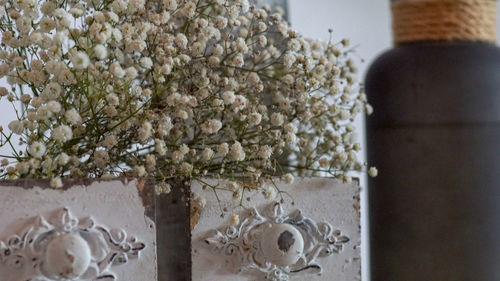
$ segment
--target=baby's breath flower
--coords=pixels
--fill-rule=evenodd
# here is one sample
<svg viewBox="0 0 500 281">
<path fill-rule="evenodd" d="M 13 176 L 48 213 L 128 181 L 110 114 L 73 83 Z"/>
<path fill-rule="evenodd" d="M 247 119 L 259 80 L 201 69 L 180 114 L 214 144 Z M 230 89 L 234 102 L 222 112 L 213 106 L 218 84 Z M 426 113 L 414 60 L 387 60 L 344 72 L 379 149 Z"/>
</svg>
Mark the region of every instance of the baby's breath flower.
<svg viewBox="0 0 500 281">
<path fill-rule="evenodd" d="M 295 179 L 293 175 L 289 173 L 288 173 L 284 175 L 283 178 L 285 182 L 285 183 L 290 184 L 292 184 L 293 183 Z"/>
<path fill-rule="evenodd" d="M 179 169 L 180 173 L 185 175 L 189 175 L 193 169 L 193 166 L 190 164 L 186 162 L 184 162 L 180 165 Z"/>
<path fill-rule="evenodd" d="M 70 159 L 70 158 L 67 154 L 63 152 L 63 153 L 60 154 L 57 158 L 57 162 L 60 166 L 64 166 L 64 165 L 68 164 L 68 163 Z"/>
<path fill-rule="evenodd" d="M 371 177 L 376 177 L 378 175 L 378 171 L 377 168 L 373 167 L 370 167 L 368 171 L 368 175 Z"/>
<path fill-rule="evenodd" d="M 28 151 L 30 155 L 36 158 L 40 158 L 45 155 L 46 149 L 46 147 L 42 142 L 38 141 L 34 141 L 29 147 Z"/>
<path fill-rule="evenodd" d="M 262 145 L 264 146 L 261 146 L 258 152 L 257 156 L 262 159 L 266 160 L 270 159 L 271 155 L 272 155 L 272 151 L 271 147 L 267 145 Z"/>
<path fill-rule="evenodd" d="M 71 61 L 73 63 L 73 67 L 80 70 L 85 69 L 89 66 L 90 61 L 88 56 L 86 53 L 79 51 L 74 55 L 72 56 Z"/>
<path fill-rule="evenodd" d="M 284 122 L 284 118 L 282 114 L 280 113 L 273 113 L 271 116 L 271 124 L 275 126 L 281 126 Z"/>
<path fill-rule="evenodd" d="M 201 156 L 203 161 L 208 161 L 212 159 L 214 155 L 214 151 L 210 148 L 205 148 L 202 152 Z"/>
<path fill-rule="evenodd" d="M 97 44 L 94 48 L 94 53 L 96 57 L 97 58 L 101 60 L 107 59 L 106 58 L 108 54 L 108 51 L 105 46 L 101 44 Z"/>
<path fill-rule="evenodd" d="M 50 186 L 53 188 L 59 188 L 63 187 L 63 185 L 62 181 L 60 177 L 56 177 L 52 178 L 50 182 Z"/>
<path fill-rule="evenodd" d="M 262 188 L 262 192 L 265 198 L 269 200 L 271 200 L 275 198 L 277 194 L 276 190 L 275 188 L 268 185 L 267 185 Z"/>
<path fill-rule="evenodd" d="M 236 99 L 233 91 L 227 91 L 223 93 L 222 97 L 226 105 L 229 105 L 235 102 L 235 98 Z"/>
<path fill-rule="evenodd" d="M 232 179 L 231 193 L 240 200 L 247 185 L 261 190 L 267 198 L 274 198 L 279 190 L 272 186 L 262 187 L 275 176 L 290 184 L 297 175 L 330 175 L 346 182 L 352 181 L 351 173 L 367 169 L 356 157 L 360 148 L 353 123 L 358 114 L 371 114 L 373 110 L 356 79 L 356 66 L 347 48 L 348 41 L 326 42 L 305 38 L 287 24 L 279 11 L 248 0 L 150 0 L 114 0 L 107 4 L 95 5 L 87 1 L 60 6 L 53 1 L 23 0 L 0 6 L 0 25 L 7 28 L 1 33 L 0 78 L 4 77 L 11 88 L 0 87 L 0 97 L 14 105 L 21 118 L 9 123 L 10 133 L 19 135 L 21 151 L 14 151 L 11 158 L 2 162 L 5 177 L 30 177 L 55 179 L 54 175 L 111 178 L 123 175 L 152 178 L 160 182 L 176 177 Z M 17 147 L 13 137 L 0 140 L 1 147 Z M 371 176 L 377 173 L 375 167 L 366 171 Z M 160 183 L 156 189 L 164 189 Z"/>
<path fill-rule="evenodd" d="M 171 185 L 165 182 L 160 182 L 155 185 L 155 193 L 159 195 L 162 194 L 169 194 L 171 191 Z"/>
<path fill-rule="evenodd" d="M 240 142 L 237 141 L 231 145 L 231 147 L 230 152 L 233 160 L 236 161 L 243 161 L 245 158 L 245 153 L 243 147 L 242 147 Z"/>
<path fill-rule="evenodd" d="M 14 134 L 21 135 L 23 133 L 24 127 L 23 122 L 22 122 L 18 120 L 13 120 L 15 121 L 11 121 L 8 125 L 8 127 Z"/>
<path fill-rule="evenodd" d="M 228 154 L 229 150 L 229 145 L 226 143 L 222 143 L 218 145 L 217 149 L 217 153 L 222 157 L 226 156 Z"/>
<path fill-rule="evenodd" d="M 54 128 L 51 133 L 52 138 L 56 140 L 57 141 L 63 142 L 63 143 L 70 140 L 73 136 L 73 135 L 72 131 L 70 127 L 66 125 L 61 125 L 61 126 Z"/>
<path fill-rule="evenodd" d="M 82 119 L 79 113 L 74 108 L 65 112 L 65 117 L 68 123 L 69 122 L 71 124 L 76 125 L 82 122 Z"/>
<path fill-rule="evenodd" d="M 202 131 L 207 134 L 213 134 L 218 132 L 222 127 L 222 122 L 219 120 L 213 119 L 209 119 L 211 120 L 208 120 L 204 123 L 201 126 Z"/>
</svg>

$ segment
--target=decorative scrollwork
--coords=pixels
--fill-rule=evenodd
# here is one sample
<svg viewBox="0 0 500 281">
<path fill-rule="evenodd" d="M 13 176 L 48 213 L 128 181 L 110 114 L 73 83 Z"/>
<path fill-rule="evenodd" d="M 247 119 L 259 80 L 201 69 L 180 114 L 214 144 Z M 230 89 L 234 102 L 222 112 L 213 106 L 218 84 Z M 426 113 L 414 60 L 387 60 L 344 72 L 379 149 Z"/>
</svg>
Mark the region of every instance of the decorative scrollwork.
<svg viewBox="0 0 500 281">
<path fill-rule="evenodd" d="M 330 223 L 322 222 L 318 223 L 311 219 L 306 217 L 298 210 L 289 214 L 285 214 L 280 203 L 274 202 L 262 215 L 255 208 L 251 209 L 250 215 L 242 219 L 239 225 L 226 227 L 221 229 L 215 230 L 215 234 L 203 240 L 218 253 L 237 257 L 239 269 L 241 271 L 256 270 L 261 272 L 266 280 L 277 281 L 288 281 L 291 275 L 301 272 L 309 272 L 322 273 L 322 267 L 319 258 L 341 253 L 345 244 L 349 242 L 349 237 L 345 235 L 339 230 L 334 230 Z"/>
<path fill-rule="evenodd" d="M 97 225 L 91 217 L 80 219 L 73 217 L 67 208 L 61 208 L 49 221 L 41 216 L 36 217 L 24 230 L 0 242 L 0 274 L 2 280 L 13 281 L 21 280 L 42 281 L 62 280 L 103 281 L 117 280 L 116 276 L 110 270 L 112 266 L 126 263 L 131 259 L 138 259 L 140 251 L 145 248 L 145 244 L 139 241 L 134 236 L 130 236 L 122 229 L 109 229 L 103 226 Z"/>
</svg>

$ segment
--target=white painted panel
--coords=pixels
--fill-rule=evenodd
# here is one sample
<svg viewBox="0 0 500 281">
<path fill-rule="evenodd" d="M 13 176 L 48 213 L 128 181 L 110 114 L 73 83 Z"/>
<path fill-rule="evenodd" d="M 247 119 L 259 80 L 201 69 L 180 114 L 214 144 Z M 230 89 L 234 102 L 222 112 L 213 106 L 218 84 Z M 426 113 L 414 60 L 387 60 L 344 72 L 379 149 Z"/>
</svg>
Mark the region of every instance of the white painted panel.
<svg viewBox="0 0 500 281">
<path fill-rule="evenodd" d="M 8 263 L 13 261 L 12 256 L 0 255 L 0 275 L 2 281 L 37 280 L 50 280 L 44 273 L 51 269 L 50 264 L 57 269 L 65 259 L 64 255 L 69 253 L 76 262 L 81 261 L 80 265 L 87 265 L 87 244 L 92 251 L 92 258 L 90 265 L 100 263 L 99 276 L 115 275 L 117 281 L 156 281 L 156 232 L 154 222 L 146 214 L 134 180 L 125 185 L 122 181 L 95 182 L 88 186 L 75 185 L 66 190 L 43 189 L 39 187 L 27 188 L 16 186 L 0 186 L 0 240 L 5 244 L 0 246 L 5 249 L 9 248 L 8 239 L 14 235 L 22 236 L 28 232 L 29 236 L 42 241 L 43 236 L 52 231 L 58 232 L 52 238 L 65 234 L 64 228 L 72 224 L 68 218 L 69 212 L 77 225 L 71 226 L 67 232 L 77 235 L 77 242 L 74 236 L 58 240 L 49 247 L 51 239 L 40 244 L 41 249 L 30 249 L 33 245 L 23 245 L 17 254 L 24 256 L 21 266 L 14 270 Z M 122 264 L 111 264 L 107 267 L 103 266 L 114 254 L 122 255 Z M 93 219 L 94 226 L 83 226 L 89 216 Z M 66 249 L 57 243 L 71 245 L 75 243 L 80 246 Z M 107 233 L 113 236 L 118 245 L 111 243 Z M 31 270 L 29 266 L 33 267 L 37 263 L 38 267 Z M 42 263 L 36 262 L 32 258 L 37 258 Z M 127 249 L 128 246 L 137 247 L 134 249 Z M 47 256 L 56 259 L 48 261 Z M 84 242 L 78 237 L 84 237 Z M 130 241 L 133 236 L 136 241 Z M 138 258 L 133 254 L 138 252 Z M 77 280 L 87 280 L 85 277 Z M 115 258 L 115 263 L 120 261 Z M 145 246 L 142 250 L 142 242 Z M 99 280 L 111 280 L 105 278 Z"/>
<path fill-rule="evenodd" d="M 242 281 L 265 280 L 266 273 L 255 269 L 245 269 L 239 272 L 243 263 L 248 264 L 248 259 L 242 258 L 249 251 L 259 256 L 259 246 L 264 245 L 268 248 L 272 248 L 273 243 L 267 241 L 272 235 L 267 232 L 252 231 L 255 227 L 248 227 L 249 221 L 245 222 L 246 218 L 255 222 L 255 215 L 251 215 L 252 207 L 256 207 L 258 214 L 270 225 L 267 211 L 273 203 L 266 199 L 259 193 L 251 195 L 252 199 L 248 202 L 244 200 L 243 207 L 239 206 L 239 201 L 234 200 L 231 193 L 222 191 L 218 193 L 221 200 L 220 206 L 210 188 L 202 192 L 200 185 L 195 184 L 191 190 L 207 199 L 207 203 L 201 214 L 199 222 L 192 234 L 193 281 Z M 290 197 L 284 195 L 285 202 L 282 204 L 284 215 L 300 210 L 303 216 L 308 218 L 314 223 L 328 222 L 334 229 L 339 230 L 350 239 L 343 247 L 342 252 L 326 257 L 319 257 L 315 260 L 322 268 L 322 275 L 308 271 L 288 274 L 291 281 L 307 280 L 311 281 L 328 280 L 349 281 L 360 280 L 361 261 L 360 254 L 359 186 L 344 184 L 332 179 L 313 178 L 296 180 L 293 185 L 278 185 L 279 189 L 290 195 L 296 203 L 292 206 Z M 225 247 L 226 232 L 230 223 L 230 215 L 224 218 L 220 218 L 221 208 L 227 208 L 229 215 L 233 212 L 239 215 L 241 224 L 236 226 L 240 237 L 228 242 L 235 244 L 230 247 Z M 245 247 L 240 236 L 246 233 L 251 233 L 261 241 Z M 215 242 L 222 241 L 221 247 L 214 247 L 214 235 L 218 229 L 225 239 L 219 240 L 215 236 Z M 205 239 L 212 238 L 210 246 Z M 305 241 L 308 236 L 302 232 Z M 231 251 L 235 253 L 227 255 Z"/>
</svg>

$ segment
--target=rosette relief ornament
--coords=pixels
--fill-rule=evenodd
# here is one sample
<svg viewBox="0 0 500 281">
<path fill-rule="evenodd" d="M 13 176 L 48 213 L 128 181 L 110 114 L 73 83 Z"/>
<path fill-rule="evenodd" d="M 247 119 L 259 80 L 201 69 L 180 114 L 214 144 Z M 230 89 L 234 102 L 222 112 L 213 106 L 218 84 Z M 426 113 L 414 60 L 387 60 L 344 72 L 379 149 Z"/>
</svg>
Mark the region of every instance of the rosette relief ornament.
<svg viewBox="0 0 500 281">
<path fill-rule="evenodd" d="M 3 281 L 47 281 L 58 280 L 105 281 L 118 280 L 112 270 L 114 266 L 125 264 L 130 260 L 139 258 L 141 252 L 146 246 L 134 237 L 129 235 L 123 229 L 109 229 L 105 226 L 99 225 L 90 217 L 79 219 L 73 217 L 68 208 L 61 208 L 52 216 L 48 218 L 40 216 L 31 219 L 25 228 L 21 231 L 0 242 L 0 275 Z"/>
</svg>

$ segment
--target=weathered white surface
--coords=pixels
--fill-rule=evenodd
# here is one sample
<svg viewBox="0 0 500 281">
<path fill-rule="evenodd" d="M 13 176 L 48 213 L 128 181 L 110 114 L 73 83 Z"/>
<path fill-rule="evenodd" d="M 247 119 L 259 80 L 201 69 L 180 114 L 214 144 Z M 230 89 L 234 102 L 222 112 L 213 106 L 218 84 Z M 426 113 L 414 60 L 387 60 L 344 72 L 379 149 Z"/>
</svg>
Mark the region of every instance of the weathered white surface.
<svg viewBox="0 0 500 281">
<path fill-rule="evenodd" d="M 154 222 L 145 215 L 145 210 L 137 190 L 135 180 L 125 184 L 120 181 L 95 182 L 88 186 L 74 186 L 66 190 L 60 190 L 44 189 L 37 187 L 26 189 L 16 186 L 0 186 L 0 241 L 19 233 L 28 226 L 34 223 L 35 217 L 40 216 L 44 218 L 53 218 L 61 208 L 67 208 L 75 218 L 81 220 L 90 216 L 96 224 L 108 230 L 116 237 L 125 234 L 127 238 L 133 236 L 139 241 L 144 243 L 146 247 L 141 251 L 138 258 L 129 258 L 128 262 L 118 265 L 112 265 L 108 271 L 115 275 L 117 281 L 156 281 L 156 234 Z M 10 272 L 6 264 L 0 262 L 0 272 Z M 7 274 L 3 273 L 1 281 L 20 281 L 17 279 L 4 279 Z M 121 234 L 112 229 L 122 229 Z"/>
<path fill-rule="evenodd" d="M 317 262 L 323 267 L 323 273 L 320 275 L 307 271 L 295 274 L 290 274 L 290 281 L 301 281 L 306 279 L 310 281 L 323 280 L 349 281 L 360 280 L 360 245 L 359 186 L 343 184 L 333 179 L 315 179 L 299 179 L 292 185 L 279 184 L 278 187 L 293 198 L 295 205 L 291 204 L 292 199 L 287 195 L 283 194 L 285 202 L 282 206 L 285 213 L 291 213 L 295 210 L 300 210 L 304 216 L 316 222 L 327 222 L 351 239 L 345 244 L 341 253 L 318 258 Z M 240 215 L 241 220 L 249 216 L 251 206 L 262 212 L 271 204 L 259 193 L 251 193 L 251 202 L 243 201 L 244 208 L 239 206 L 239 201 L 233 200 L 231 192 L 218 191 L 218 195 L 222 202 L 220 206 L 210 188 L 202 192 L 201 187 L 196 184 L 191 188 L 194 192 L 207 199 L 207 203 L 201 215 L 199 223 L 193 231 L 192 242 L 193 281 L 248 281 L 265 280 L 265 274 L 256 270 L 245 270 L 239 274 L 239 262 L 237 256 L 229 255 L 214 250 L 203 240 L 214 235 L 216 229 L 223 230 L 230 226 L 229 215 L 224 218 L 220 217 L 220 207 L 229 209 L 228 215 L 232 211 Z M 279 196 L 275 199 L 280 200 Z"/>
</svg>

